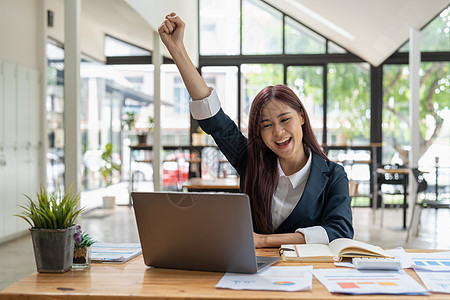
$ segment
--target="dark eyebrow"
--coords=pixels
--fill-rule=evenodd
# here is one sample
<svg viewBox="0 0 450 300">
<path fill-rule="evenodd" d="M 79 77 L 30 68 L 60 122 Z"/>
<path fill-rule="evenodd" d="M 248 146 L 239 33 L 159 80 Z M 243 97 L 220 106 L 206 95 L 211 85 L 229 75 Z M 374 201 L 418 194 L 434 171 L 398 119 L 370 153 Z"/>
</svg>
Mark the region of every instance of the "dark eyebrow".
<svg viewBox="0 0 450 300">
<path fill-rule="evenodd" d="M 288 114 L 291 114 L 291 112 L 286 112 L 279 114 L 277 117 L 279 118 Z"/>
<path fill-rule="evenodd" d="M 282 117 L 286 115 L 291 114 L 291 112 L 285 112 L 280 114 L 276 117 L 278 118 Z M 262 121 L 261 119 L 261 123 L 265 122 L 269 122 L 271 120 L 267 119 L 263 119 Z"/>
</svg>

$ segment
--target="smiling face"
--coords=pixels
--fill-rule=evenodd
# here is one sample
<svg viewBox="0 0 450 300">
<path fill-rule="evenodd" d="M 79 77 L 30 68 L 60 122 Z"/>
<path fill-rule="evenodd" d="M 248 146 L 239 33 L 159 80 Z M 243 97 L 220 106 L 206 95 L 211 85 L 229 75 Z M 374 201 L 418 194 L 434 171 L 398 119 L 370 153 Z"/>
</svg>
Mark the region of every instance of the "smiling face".
<svg viewBox="0 0 450 300">
<path fill-rule="evenodd" d="M 261 114 L 260 131 L 261 137 L 267 147 L 273 151 L 278 157 L 282 168 L 286 175 L 290 175 L 289 173 L 298 171 L 304 164 L 306 157 L 303 146 L 303 133 L 302 126 L 304 123 L 304 118 L 294 109 L 290 106 L 272 97 L 262 109 Z"/>
</svg>

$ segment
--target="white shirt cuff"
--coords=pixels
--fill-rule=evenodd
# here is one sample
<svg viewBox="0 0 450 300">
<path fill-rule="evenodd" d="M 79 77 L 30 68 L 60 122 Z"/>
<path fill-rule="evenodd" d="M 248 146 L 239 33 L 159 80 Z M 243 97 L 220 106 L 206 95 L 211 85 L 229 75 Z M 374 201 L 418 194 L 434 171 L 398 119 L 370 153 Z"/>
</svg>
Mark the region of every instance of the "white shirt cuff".
<svg viewBox="0 0 450 300">
<path fill-rule="evenodd" d="M 294 232 L 298 233 L 302 233 L 304 235 L 306 244 L 329 244 L 329 239 L 326 230 L 321 226 L 311 226 L 313 227 L 301 228 L 298 229 Z"/>
<path fill-rule="evenodd" d="M 190 108 L 193 118 L 197 120 L 201 120 L 209 118 L 217 114 L 221 107 L 220 101 L 216 92 L 213 88 L 210 87 L 211 94 L 207 97 L 203 99 L 199 100 L 191 100 L 189 103 Z"/>
</svg>

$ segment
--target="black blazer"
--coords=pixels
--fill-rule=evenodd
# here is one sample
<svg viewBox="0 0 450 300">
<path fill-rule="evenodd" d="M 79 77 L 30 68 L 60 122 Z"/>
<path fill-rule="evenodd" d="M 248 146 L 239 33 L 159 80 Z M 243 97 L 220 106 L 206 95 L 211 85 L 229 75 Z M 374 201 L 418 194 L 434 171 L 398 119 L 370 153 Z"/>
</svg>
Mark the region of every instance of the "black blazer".
<svg viewBox="0 0 450 300">
<path fill-rule="evenodd" d="M 337 238 L 353 238 L 351 199 L 349 195 L 349 189 L 347 176 L 343 167 L 333 162 L 325 160 L 318 155 L 313 153 L 311 170 L 302 197 L 292 212 L 275 231 L 275 233 L 293 233 L 296 229 L 314 226 L 321 226 L 326 230 L 330 242 Z M 217 145 L 240 176 L 240 191 L 244 192 L 246 169 L 248 153 L 247 146 L 247 139 L 239 130 L 235 123 L 220 109 L 216 115 L 210 118 L 198 121 L 202 129 L 207 133 L 212 135 Z M 255 232 L 259 232 L 258 228 L 254 227 Z"/>
</svg>

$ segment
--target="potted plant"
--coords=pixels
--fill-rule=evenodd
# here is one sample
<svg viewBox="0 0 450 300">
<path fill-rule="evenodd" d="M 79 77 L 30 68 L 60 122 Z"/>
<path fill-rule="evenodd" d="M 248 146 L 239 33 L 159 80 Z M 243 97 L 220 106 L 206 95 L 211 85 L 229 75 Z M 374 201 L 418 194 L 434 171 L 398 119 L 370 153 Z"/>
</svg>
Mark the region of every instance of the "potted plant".
<svg viewBox="0 0 450 300">
<path fill-rule="evenodd" d="M 113 147 L 111 143 L 108 143 L 105 147 L 105 149 L 101 156 L 104 165 L 100 168 L 100 172 L 107 188 L 111 185 L 113 176 L 113 170 L 120 171 L 120 165 L 113 161 Z M 105 195 L 103 198 L 103 208 L 113 208 L 115 204 L 115 196 L 109 195 Z"/>
<path fill-rule="evenodd" d="M 77 269 L 83 269 L 88 268 L 90 264 L 89 249 L 91 245 L 95 243 L 91 236 L 85 232 L 82 231 L 80 225 L 77 225 L 75 230 L 74 239 L 74 247 L 73 264 L 72 268 Z"/>
<path fill-rule="evenodd" d="M 126 112 L 123 117 L 122 128 L 130 131 L 133 130 L 134 130 L 136 121 L 136 114 L 133 110 L 132 112 Z"/>
<path fill-rule="evenodd" d="M 148 142 L 148 134 L 153 130 L 154 126 L 154 118 L 150 116 L 146 119 L 144 118 L 142 119 L 137 121 L 135 126 L 136 128 L 137 136 L 138 140 L 138 144 L 147 144 Z"/>
<path fill-rule="evenodd" d="M 23 210 L 21 214 L 16 215 L 29 223 L 31 227 L 30 229 L 33 244 L 37 270 L 39 272 L 62 273 L 70 269 L 72 266 L 74 247 L 73 239 L 75 230 L 75 220 L 84 209 L 78 207 L 80 197 L 79 194 L 71 194 L 71 187 L 65 195 L 59 194 L 51 194 L 46 191 L 45 187 L 41 187 L 40 191 L 37 195 L 36 201 L 25 195 L 28 200 L 27 205 L 19 205 Z"/>
</svg>

